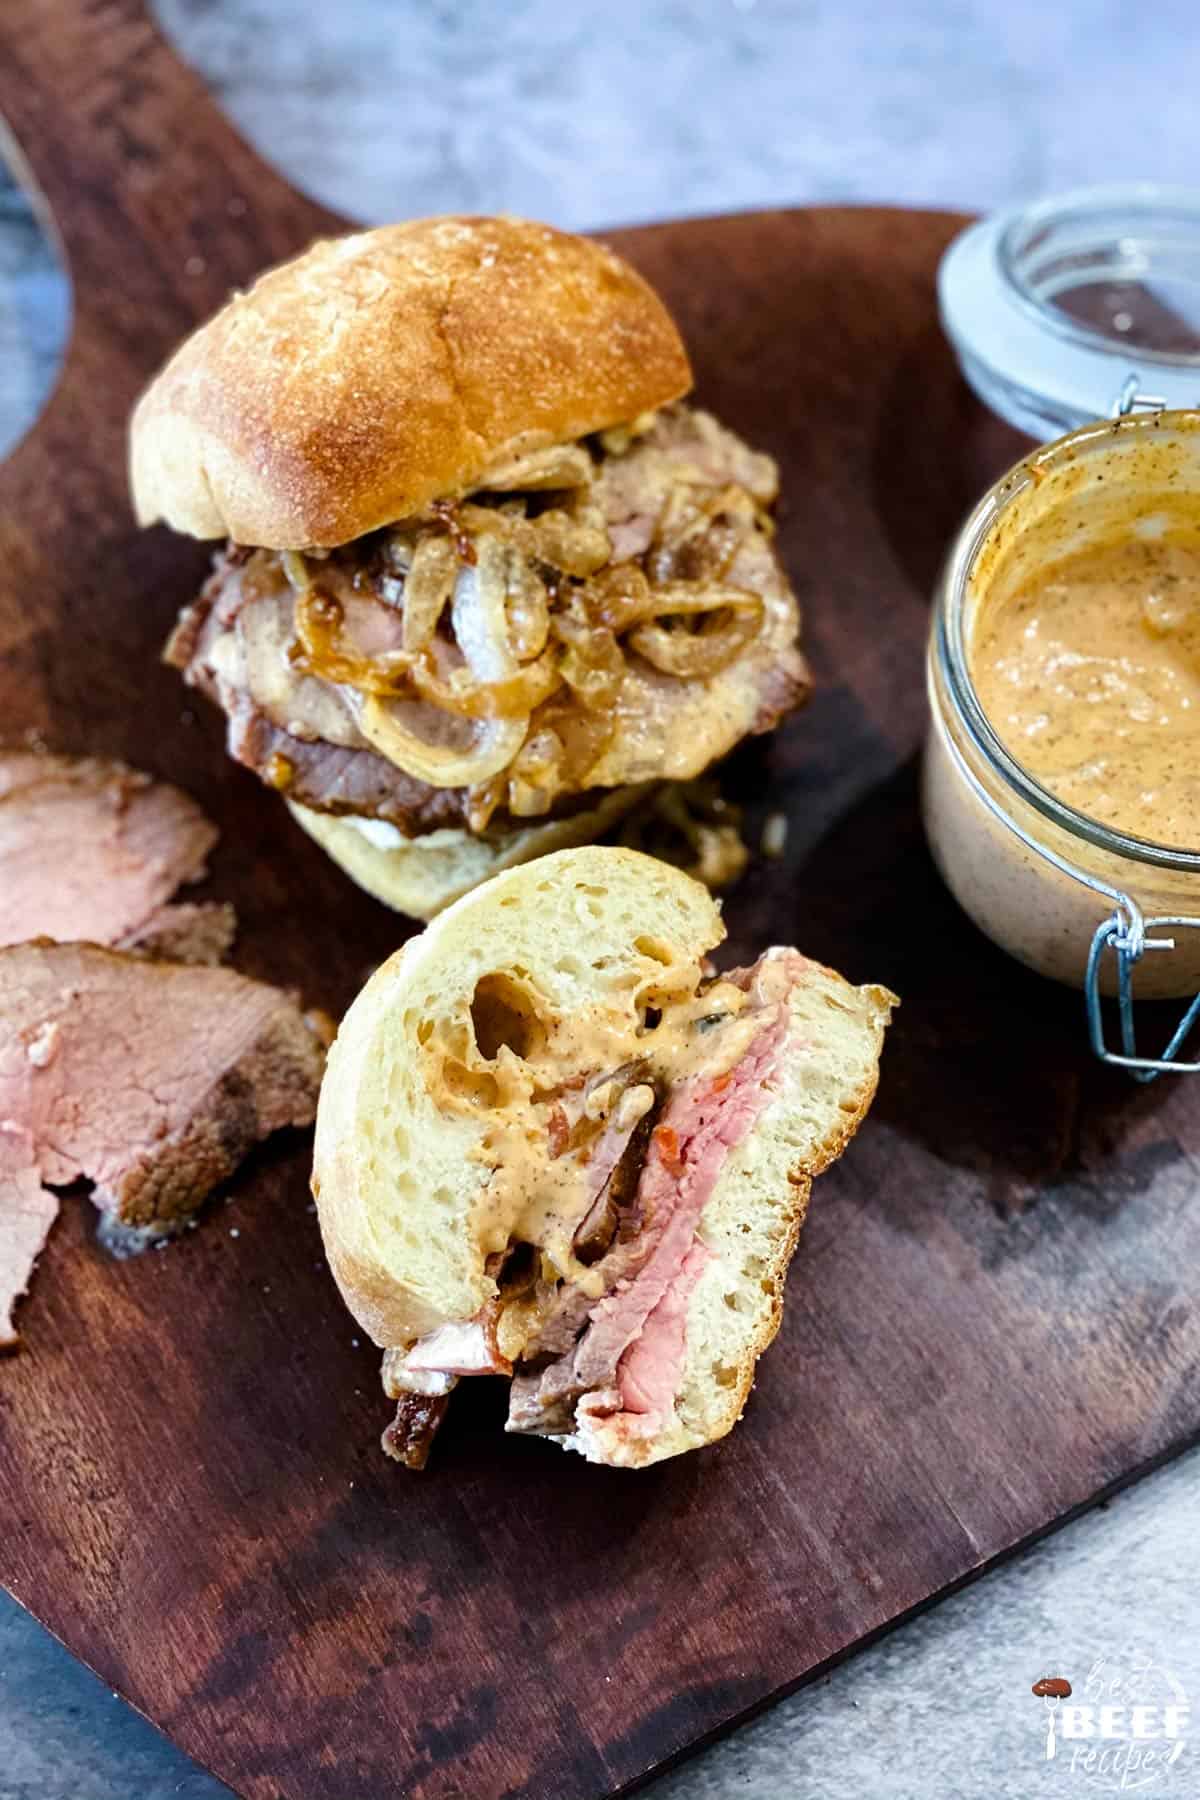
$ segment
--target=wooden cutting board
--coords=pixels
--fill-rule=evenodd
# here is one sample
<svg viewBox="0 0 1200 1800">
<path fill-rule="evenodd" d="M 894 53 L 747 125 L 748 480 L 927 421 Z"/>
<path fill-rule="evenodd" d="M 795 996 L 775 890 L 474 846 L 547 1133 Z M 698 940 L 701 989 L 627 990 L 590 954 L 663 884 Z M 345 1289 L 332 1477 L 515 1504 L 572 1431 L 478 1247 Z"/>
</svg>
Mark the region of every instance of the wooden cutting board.
<svg viewBox="0 0 1200 1800">
<path fill-rule="evenodd" d="M 236 1789 L 251 1797 L 590 1800 L 625 1787 L 1196 1436 L 1200 1425 L 1200 1084 L 1135 1087 L 1088 1060 L 1080 1001 L 1020 972 L 972 930 L 939 886 L 922 842 L 915 799 L 928 593 L 955 521 L 1014 448 L 965 394 L 935 323 L 934 270 L 954 217 L 824 209 L 699 221 L 612 234 L 675 308 L 695 357 L 703 399 L 784 467 L 783 549 L 803 600 L 819 696 L 782 734 L 737 758 L 733 778 L 756 822 L 781 807 L 790 821 L 785 859 L 755 866 L 726 904 L 735 957 L 780 939 L 903 994 L 875 1111 L 851 1153 L 820 1185 L 791 1279 L 786 1320 L 740 1429 L 723 1445 L 640 1474 L 595 1470 L 547 1445 L 500 1435 L 503 1395 L 485 1382 L 460 1393 L 428 1474 L 405 1476 L 375 1447 L 386 1413 L 376 1368 L 322 1266 L 303 1137 L 269 1146 L 177 1248 L 119 1265 L 95 1249 L 87 1202 L 70 1202 L 22 1316 L 28 1351 L 0 1368 L 0 1579 L 109 1684 Z M 241 964 L 337 1011 L 403 934 L 401 923 L 348 885 L 261 787 L 222 755 L 220 722 L 157 663 L 160 642 L 205 565 L 201 548 L 132 528 L 123 486 L 123 420 L 140 384 L 179 335 L 258 269 L 339 222 L 288 188 L 237 139 L 130 0 L 10 1 L 0 11 L 0 101 L 64 245 L 74 284 L 75 327 L 62 378 L 44 416 L 0 473 L 0 718 L 8 737 L 32 728 L 58 747 L 120 756 L 190 788 L 223 829 L 210 887 L 238 904 Z"/>
</svg>

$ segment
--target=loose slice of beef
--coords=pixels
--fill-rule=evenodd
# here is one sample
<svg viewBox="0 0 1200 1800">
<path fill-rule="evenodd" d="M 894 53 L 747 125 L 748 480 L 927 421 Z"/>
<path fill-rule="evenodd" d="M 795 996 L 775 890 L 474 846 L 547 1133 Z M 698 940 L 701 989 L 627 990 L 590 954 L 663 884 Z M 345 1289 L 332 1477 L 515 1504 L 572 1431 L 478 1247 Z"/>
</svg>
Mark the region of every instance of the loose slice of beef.
<svg viewBox="0 0 1200 1800">
<path fill-rule="evenodd" d="M 31 1133 L 13 1122 L 0 1119 L 0 1353 L 17 1349 L 19 1341 L 13 1322 L 13 1306 L 28 1288 L 35 1265 L 59 1211 L 59 1200 L 41 1184 Z"/>
<path fill-rule="evenodd" d="M 137 950 L 157 958 L 196 964 L 216 965 L 224 960 L 232 946 L 237 930 L 236 912 L 229 902 L 190 902 L 164 906 L 114 947 Z"/>
<path fill-rule="evenodd" d="M 175 788 L 114 762 L 93 758 L 74 759 L 22 749 L 0 750 L 0 946 L 46 935 L 61 941 L 131 944 L 160 913 L 179 885 L 199 879 L 218 833 L 192 800 Z"/>
<path fill-rule="evenodd" d="M 322 1037 L 291 996 L 226 968 L 177 964 L 93 946 L 43 941 L 0 949 L 0 1117 L 30 1132 L 41 1180 L 52 1186 L 90 1178 L 96 1205 L 116 1224 L 153 1236 L 178 1228 L 216 1185 L 230 1174 L 253 1144 L 281 1127 L 312 1123 L 323 1065 Z"/>
</svg>

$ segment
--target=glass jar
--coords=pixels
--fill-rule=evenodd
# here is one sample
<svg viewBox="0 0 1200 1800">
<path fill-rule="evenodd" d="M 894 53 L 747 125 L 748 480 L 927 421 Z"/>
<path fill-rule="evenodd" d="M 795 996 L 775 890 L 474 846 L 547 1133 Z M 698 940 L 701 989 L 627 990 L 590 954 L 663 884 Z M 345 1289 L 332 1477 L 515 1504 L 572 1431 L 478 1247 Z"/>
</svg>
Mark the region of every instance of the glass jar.
<svg viewBox="0 0 1200 1800">
<path fill-rule="evenodd" d="M 1111 919 L 1136 932 L 1139 918 L 1200 918 L 1200 853 L 1163 847 L 1108 828 L 1061 801 L 1017 763 L 1004 746 L 980 704 L 970 669 L 973 636 L 983 605 L 1041 562 L 1110 542 L 1122 532 L 1182 531 L 1200 538 L 1200 412 L 1139 414 L 1084 427 L 1035 452 L 1001 479 L 980 501 L 953 546 L 936 594 L 927 666 L 931 722 L 923 770 L 923 807 L 928 838 L 940 871 L 963 908 L 994 941 L 1032 968 L 1059 981 L 1083 987 L 1096 930 Z M 1192 996 L 1200 990 L 1200 931 L 1179 927 L 1174 948 L 1147 954 L 1137 972 L 1140 997 Z M 1115 960 L 1097 970 L 1104 992 L 1116 989 Z"/>
<path fill-rule="evenodd" d="M 1173 849 L 1108 827 L 1060 800 L 1014 759 L 985 714 L 970 672 L 973 637 L 983 604 L 1043 563 L 1133 534 L 1170 530 L 1200 540 L 1200 192 L 1138 184 L 1073 192 L 985 219 L 960 234 L 944 255 L 938 278 L 940 316 L 966 379 L 989 408 L 1034 439 L 1056 438 L 1009 471 L 980 501 L 952 546 L 935 599 L 928 662 L 931 719 L 923 770 L 923 806 L 928 839 L 941 874 L 965 910 L 996 943 L 1045 976 L 1086 989 L 1093 1048 L 1145 1079 L 1164 1068 L 1200 1068 L 1173 1059 L 1200 1010 L 1195 998 L 1161 1059 L 1136 1055 L 1132 1004 L 1135 971 L 1139 997 L 1200 997 L 1200 849 Z M 1105 1044 L 1100 993 L 1118 993 L 1123 1056 Z"/>
</svg>

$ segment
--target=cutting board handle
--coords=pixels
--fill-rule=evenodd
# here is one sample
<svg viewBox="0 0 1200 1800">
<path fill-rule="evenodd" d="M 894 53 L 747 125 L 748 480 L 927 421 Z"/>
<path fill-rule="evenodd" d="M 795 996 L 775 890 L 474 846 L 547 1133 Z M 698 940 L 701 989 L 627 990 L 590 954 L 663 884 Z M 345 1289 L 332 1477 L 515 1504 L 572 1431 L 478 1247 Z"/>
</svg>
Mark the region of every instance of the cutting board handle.
<svg viewBox="0 0 1200 1800">
<path fill-rule="evenodd" d="M 106 339 L 119 338 L 126 355 L 154 360 L 178 336 L 221 303 L 231 286 L 342 222 L 302 195 L 265 164 L 228 123 L 199 79 L 177 58 L 139 0 L 4 0 L 0 7 L 0 120 L 8 131 L 14 168 L 64 255 L 74 289 L 74 340 L 100 330 Z"/>
</svg>

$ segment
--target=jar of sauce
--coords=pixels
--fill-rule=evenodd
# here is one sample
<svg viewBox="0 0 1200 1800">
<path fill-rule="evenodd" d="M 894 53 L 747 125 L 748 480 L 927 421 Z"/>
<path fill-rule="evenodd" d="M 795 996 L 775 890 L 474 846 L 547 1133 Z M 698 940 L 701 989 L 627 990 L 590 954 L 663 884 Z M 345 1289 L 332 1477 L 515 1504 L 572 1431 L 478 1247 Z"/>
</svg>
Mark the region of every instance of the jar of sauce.
<svg viewBox="0 0 1200 1800">
<path fill-rule="evenodd" d="M 922 777 L 925 825 L 937 866 L 965 910 L 993 940 L 1041 974 L 1072 984 L 1128 994 L 1133 964 L 1139 998 L 1200 994 L 1200 410 L 1200 197 L 1138 187 L 1076 195 L 973 227 L 948 252 L 939 280 L 943 319 L 970 382 L 993 409 L 1031 434 L 1067 433 L 1024 459 L 981 499 L 952 548 L 935 599 L 928 664 L 931 722 Z M 1123 416 L 1084 423 L 1150 389 L 1155 398 Z"/>
</svg>

